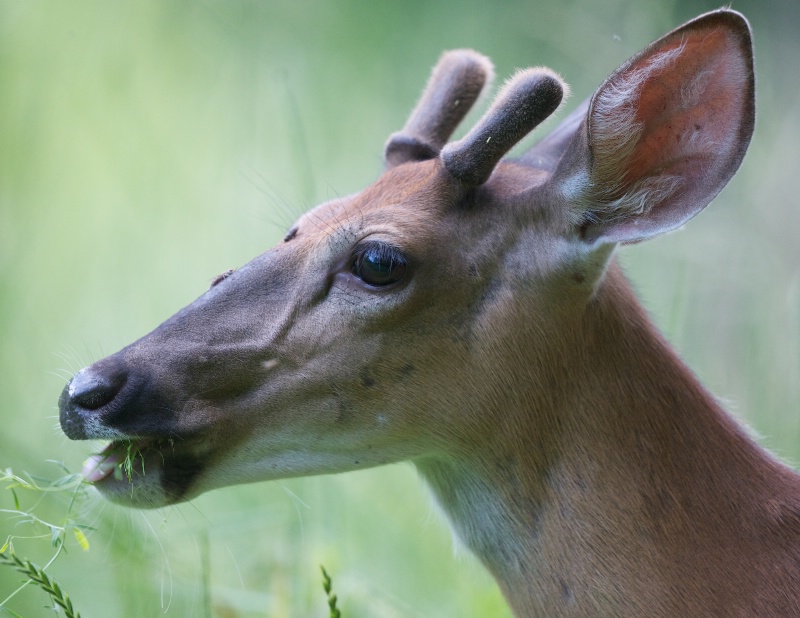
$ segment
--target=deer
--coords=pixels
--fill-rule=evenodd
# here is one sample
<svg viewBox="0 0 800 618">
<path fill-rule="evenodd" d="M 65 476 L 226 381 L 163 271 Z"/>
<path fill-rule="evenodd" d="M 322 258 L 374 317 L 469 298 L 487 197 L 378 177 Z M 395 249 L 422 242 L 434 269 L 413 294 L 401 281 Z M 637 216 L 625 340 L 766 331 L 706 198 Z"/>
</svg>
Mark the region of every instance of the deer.
<svg viewBox="0 0 800 618">
<path fill-rule="evenodd" d="M 385 143 L 385 168 L 376 182 L 357 194 L 328 201 L 304 214 L 277 245 L 237 270 L 218 276 L 207 291 L 143 338 L 76 373 L 59 398 L 61 428 L 71 440 L 108 439 L 108 446 L 87 461 L 82 475 L 112 502 L 139 508 L 162 508 L 223 486 L 299 476 L 336 473 L 407 460 L 416 467 L 460 539 L 490 571 L 516 616 L 800 616 L 800 481 L 795 472 L 759 446 L 704 387 L 651 322 L 616 260 L 616 249 L 677 229 L 705 208 L 738 170 L 754 129 L 755 93 L 751 29 L 743 15 L 723 8 L 697 17 L 649 45 L 611 74 L 592 96 L 520 157 L 507 157 L 510 150 L 560 107 L 568 91 L 561 77 L 547 68 L 525 68 L 505 83 L 481 119 L 457 142 L 449 139 L 494 75 L 486 57 L 466 48 L 443 53 L 406 125 Z M 127 451 L 133 454 L 132 476 L 116 474 Z"/>
</svg>

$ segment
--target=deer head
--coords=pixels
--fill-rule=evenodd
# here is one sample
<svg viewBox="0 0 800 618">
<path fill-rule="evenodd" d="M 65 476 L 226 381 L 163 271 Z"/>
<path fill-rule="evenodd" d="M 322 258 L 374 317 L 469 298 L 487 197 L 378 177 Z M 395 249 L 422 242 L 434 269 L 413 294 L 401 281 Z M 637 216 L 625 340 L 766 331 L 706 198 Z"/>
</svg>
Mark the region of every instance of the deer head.
<svg viewBox="0 0 800 618">
<path fill-rule="evenodd" d="M 210 489 L 238 483 L 351 470 L 403 460 L 417 461 L 447 506 L 455 480 L 442 480 L 442 471 L 450 465 L 470 471 L 487 452 L 501 453 L 512 442 L 528 455 L 524 478 L 535 484 L 556 454 L 545 445 L 560 429 L 562 405 L 583 380 L 573 360 L 587 348 L 586 316 L 596 311 L 596 299 L 618 284 L 608 268 L 616 244 L 637 242 L 678 227 L 703 209 L 734 174 L 748 145 L 754 122 L 754 84 L 749 29 L 741 15 L 724 10 L 704 15 L 661 38 L 615 71 L 588 101 L 518 160 L 502 159 L 511 148 L 558 108 L 567 89 L 558 75 L 542 67 L 520 71 L 504 85 L 486 113 L 460 141 L 447 141 L 492 76 L 491 62 L 469 49 L 444 53 L 405 128 L 390 137 L 385 149 L 386 169 L 375 183 L 357 194 L 320 205 L 303 216 L 278 245 L 236 271 L 217 278 L 209 290 L 142 339 L 80 371 L 64 389 L 59 403 L 62 429 L 71 439 L 109 439 L 110 444 L 84 472 L 110 500 L 139 507 L 156 507 L 188 499 Z M 112 474 L 129 448 L 135 456 L 130 479 Z M 631 299 L 623 294 L 615 304 L 622 315 Z"/>
</svg>

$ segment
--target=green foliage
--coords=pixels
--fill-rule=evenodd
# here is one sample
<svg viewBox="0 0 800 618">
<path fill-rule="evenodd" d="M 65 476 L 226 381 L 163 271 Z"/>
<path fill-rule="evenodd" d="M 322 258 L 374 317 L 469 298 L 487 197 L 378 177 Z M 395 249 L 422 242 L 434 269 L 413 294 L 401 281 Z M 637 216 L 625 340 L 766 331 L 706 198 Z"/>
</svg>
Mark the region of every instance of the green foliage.
<svg viewBox="0 0 800 618">
<path fill-rule="evenodd" d="M 85 496 L 85 484 L 79 474 L 71 474 L 63 465 L 58 464 L 66 474 L 51 481 L 32 477 L 24 478 L 7 469 L 0 474 L 0 485 L 13 496 L 14 509 L 0 509 L 0 514 L 5 515 L 8 520 L 14 520 L 16 528 L 24 527 L 28 534 L 22 535 L 9 534 L 0 550 L 0 562 L 25 575 L 27 580 L 0 601 L 0 610 L 18 615 L 8 608 L 8 603 L 29 584 L 34 584 L 47 593 L 55 604 L 62 608 L 67 618 L 78 617 L 71 600 L 61 587 L 46 571 L 62 553 L 70 531 L 79 547 L 87 552 L 90 546 L 85 533 L 93 529 L 89 526 L 76 522 L 74 509 Z M 53 553 L 44 567 L 40 567 L 30 560 L 16 555 L 13 542 L 18 539 L 36 539 L 48 541 Z M 66 497 L 63 514 L 57 522 L 49 521 L 37 514 L 45 498 L 54 496 Z M 34 500 L 23 508 L 17 490 L 33 495 Z"/>
<path fill-rule="evenodd" d="M 0 474 L 0 482 L 13 497 L 14 509 L 1 509 L 0 513 L 13 517 L 17 522 L 32 529 L 33 534 L 22 538 L 44 539 L 49 541 L 54 553 L 43 568 L 30 560 L 17 555 L 14 550 L 15 535 L 9 535 L 0 549 L 0 564 L 11 567 L 26 577 L 24 583 L 0 602 L 0 610 L 18 616 L 7 604 L 25 587 L 32 584 L 48 594 L 53 602 L 62 609 L 67 618 L 81 618 L 69 596 L 55 580 L 46 571 L 57 559 L 65 547 L 68 532 L 72 530 L 76 543 L 86 552 L 91 547 L 84 531 L 94 530 L 75 521 L 75 506 L 85 495 L 87 485 L 78 474 L 72 474 L 61 466 L 67 474 L 54 480 L 27 478 L 15 474 L 9 468 Z M 51 494 L 65 494 L 68 498 L 65 512 L 60 523 L 49 522 L 34 513 L 41 506 L 41 500 L 35 500 L 31 506 L 22 509 L 17 491 L 19 489 L 42 497 Z M 208 580 L 210 567 L 208 534 L 201 536 L 201 557 L 203 565 L 203 607 L 206 615 L 211 615 L 211 593 Z M 337 606 L 337 595 L 333 592 L 331 579 L 324 566 L 320 565 L 323 578 L 323 588 L 327 596 L 330 618 L 341 618 L 341 613 Z M 131 448 L 128 444 L 127 455 L 131 458 Z M 125 469 L 124 463 L 120 466 Z"/>
<path fill-rule="evenodd" d="M 0 563 L 13 566 L 18 571 L 26 576 L 28 580 L 38 586 L 49 595 L 53 602 L 63 609 L 64 613 L 67 618 L 80 618 L 80 614 L 74 609 L 72 602 L 69 597 L 61 588 L 56 581 L 49 577 L 43 568 L 37 566 L 30 561 L 20 558 L 9 549 L 5 547 L 0 552 Z"/>
<path fill-rule="evenodd" d="M 330 618 L 341 618 L 341 613 L 337 606 L 337 595 L 333 592 L 332 585 L 332 580 L 323 565 L 320 566 L 323 578 L 323 588 L 327 596 L 327 600 L 330 612 Z"/>
</svg>

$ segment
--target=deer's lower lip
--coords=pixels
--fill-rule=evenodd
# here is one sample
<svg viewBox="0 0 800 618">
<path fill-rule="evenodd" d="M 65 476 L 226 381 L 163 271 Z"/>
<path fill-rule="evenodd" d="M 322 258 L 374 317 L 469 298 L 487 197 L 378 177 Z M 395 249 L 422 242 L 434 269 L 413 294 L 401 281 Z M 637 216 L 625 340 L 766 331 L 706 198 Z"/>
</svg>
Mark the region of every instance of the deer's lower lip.
<svg viewBox="0 0 800 618">
<path fill-rule="evenodd" d="M 140 508 L 157 508 L 185 500 L 191 491 L 193 484 L 205 468 L 208 449 L 203 440 L 193 436 L 194 440 L 184 436 L 179 443 L 175 437 L 155 438 L 125 438 L 112 441 L 85 462 L 82 471 L 84 479 L 95 486 L 105 498 L 121 505 Z"/>
</svg>

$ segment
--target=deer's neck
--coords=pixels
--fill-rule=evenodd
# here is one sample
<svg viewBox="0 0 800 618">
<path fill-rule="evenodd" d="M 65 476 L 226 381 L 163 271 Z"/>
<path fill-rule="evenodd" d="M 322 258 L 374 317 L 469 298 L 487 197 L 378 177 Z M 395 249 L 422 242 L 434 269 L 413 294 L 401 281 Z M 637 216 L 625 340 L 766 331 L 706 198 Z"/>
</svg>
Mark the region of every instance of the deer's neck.
<svg viewBox="0 0 800 618">
<path fill-rule="evenodd" d="M 767 576 L 777 586 L 788 540 L 800 544 L 800 488 L 791 473 L 759 449 L 721 409 L 651 327 L 619 273 L 613 268 L 596 300 L 585 315 L 568 362 L 550 364 L 556 384 L 550 391 L 500 401 L 493 412 L 498 428 L 470 452 L 418 461 L 417 465 L 462 538 L 494 574 L 516 614 L 523 616 L 688 615 L 697 610 L 697 602 L 710 603 L 725 615 L 724 607 L 758 609 L 747 595 Z M 795 548 L 793 570 L 789 577 L 800 577 Z M 518 392 L 525 384 L 508 384 L 506 392 Z"/>
</svg>

